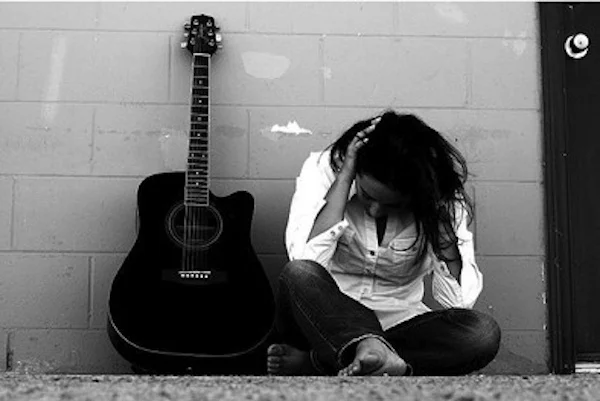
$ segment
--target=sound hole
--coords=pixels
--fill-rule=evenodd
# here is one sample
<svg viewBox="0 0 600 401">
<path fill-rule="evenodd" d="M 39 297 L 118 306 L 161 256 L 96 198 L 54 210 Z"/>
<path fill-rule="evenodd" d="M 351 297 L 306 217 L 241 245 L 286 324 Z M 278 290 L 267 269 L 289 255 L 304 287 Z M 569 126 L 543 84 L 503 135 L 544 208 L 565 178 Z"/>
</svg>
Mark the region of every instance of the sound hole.
<svg viewBox="0 0 600 401">
<path fill-rule="evenodd" d="M 211 206 L 185 206 L 182 202 L 171 209 L 167 219 L 167 230 L 171 239 L 179 246 L 186 249 L 200 249 L 208 247 L 218 239 L 222 232 L 222 218 L 216 209 Z"/>
</svg>

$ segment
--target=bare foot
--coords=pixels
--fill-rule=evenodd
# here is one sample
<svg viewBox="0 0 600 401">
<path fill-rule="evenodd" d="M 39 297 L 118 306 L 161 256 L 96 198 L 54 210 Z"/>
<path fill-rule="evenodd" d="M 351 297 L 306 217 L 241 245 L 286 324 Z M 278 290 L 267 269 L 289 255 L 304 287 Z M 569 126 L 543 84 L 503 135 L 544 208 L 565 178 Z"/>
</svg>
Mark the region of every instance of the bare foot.
<svg viewBox="0 0 600 401">
<path fill-rule="evenodd" d="M 369 337 L 359 342 L 357 346 L 354 360 L 347 366 L 339 371 L 337 375 L 344 376 L 361 376 L 365 375 L 376 376 L 381 376 L 385 375 L 394 376 L 401 376 L 405 374 L 407 370 L 407 363 L 402 359 L 384 343 L 380 340 L 373 337 Z"/>
<path fill-rule="evenodd" d="M 298 349 L 287 344 L 272 344 L 267 351 L 267 373 L 270 375 L 317 375 L 318 373 L 312 364 L 309 353 Z"/>
</svg>

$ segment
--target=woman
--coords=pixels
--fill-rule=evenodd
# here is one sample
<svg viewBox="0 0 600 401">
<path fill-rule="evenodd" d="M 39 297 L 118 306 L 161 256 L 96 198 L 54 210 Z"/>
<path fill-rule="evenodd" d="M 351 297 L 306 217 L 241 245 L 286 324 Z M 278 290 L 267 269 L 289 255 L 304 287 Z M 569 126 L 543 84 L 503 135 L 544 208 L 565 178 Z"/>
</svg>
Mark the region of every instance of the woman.
<svg viewBox="0 0 600 401">
<path fill-rule="evenodd" d="M 471 309 L 482 289 L 482 276 L 475 261 L 472 233 L 466 227 L 472 216 L 472 204 L 464 186 L 467 176 L 466 162 L 459 152 L 435 130 L 413 115 L 387 111 L 378 117 L 358 122 L 323 152 L 311 154 L 303 165 L 292 201 L 286 233 L 286 244 L 290 260 L 279 277 L 278 306 L 278 322 L 279 342 L 270 346 L 267 352 L 267 373 L 281 375 L 316 374 L 363 375 L 451 375 L 464 374 L 483 368 L 496 356 L 500 340 L 500 328 L 491 317 Z M 432 293 L 444 309 L 432 311 L 423 303 L 424 277 L 432 273 Z"/>
</svg>

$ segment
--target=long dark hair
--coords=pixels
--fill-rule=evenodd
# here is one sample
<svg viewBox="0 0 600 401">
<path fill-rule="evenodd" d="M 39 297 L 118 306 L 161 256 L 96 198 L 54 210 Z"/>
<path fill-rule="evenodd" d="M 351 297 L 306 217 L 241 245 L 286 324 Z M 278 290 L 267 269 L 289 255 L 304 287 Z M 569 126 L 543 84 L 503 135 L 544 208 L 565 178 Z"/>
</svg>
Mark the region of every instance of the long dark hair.
<svg viewBox="0 0 600 401">
<path fill-rule="evenodd" d="M 370 133 L 368 142 L 358 150 L 356 162 L 356 175 L 367 174 L 387 185 L 392 189 L 410 197 L 409 209 L 413 213 L 417 230 L 417 238 L 415 242 L 419 247 L 417 262 L 422 261 L 426 254 L 429 243 L 437 256 L 447 261 L 442 255 L 441 251 L 457 243 L 456 226 L 456 212 L 466 211 L 469 223 L 473 215 L 473 204 L 464 186 L 468 176 L 467 164 L 460 152 L 437 131 L 412 114 L 400 114 L 393 111 L 386 111 L 374 130 Z M 371 125 L 372 118 L 356 123 L 339 137 L 330 147 L 330 165 L 336 173 L 341 169 L 348 146 L 355 134 Z"/>
</svg>

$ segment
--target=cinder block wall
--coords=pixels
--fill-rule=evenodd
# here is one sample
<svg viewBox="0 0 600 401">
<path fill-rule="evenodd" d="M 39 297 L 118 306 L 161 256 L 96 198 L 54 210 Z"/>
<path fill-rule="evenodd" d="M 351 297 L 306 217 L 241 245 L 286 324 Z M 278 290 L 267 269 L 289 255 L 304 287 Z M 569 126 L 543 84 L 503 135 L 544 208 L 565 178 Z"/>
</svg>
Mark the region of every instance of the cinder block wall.
<svg viewBox="0 0 600 401">
<path fill-rule="evenodd" d="M 451 138 L 467 157 L 473 174 L 470 186 L 477 204 L 475 226 L 478 259 L 487 284 L 477 307 L 497 318 L 504 330 L 503 347 L 488 373 L 546 373 L 547 346 L 545 312 L 539 46 L 535 3 L 357 3 L 188 2 L 184 3 L 0 3 L 0 15 L 0 368 L 24 372 L 129 372 L 129 366 L 111 347 L 105 332 L 107 294 L 112 278 L 136 238 L 136 187 L 146 175 L 183 168 L 188 117 L 190 54 L 179 47 L 183 25 L 193 14 L 211 14 L 222 28 L 224 48 L 212 58 L 212 191 L 221 196 L 243 188 L 254 195 L 257 207 L 252 228 L 252 242 L 271 279 L 286 260 L 282 238 L 295 177 L 308 152 L 321 149 L 358 118 L 369 117 L 388 107 L 416 113 Z M 296 122 L 301 130 L 285 130 Z"/>
</svg>

